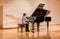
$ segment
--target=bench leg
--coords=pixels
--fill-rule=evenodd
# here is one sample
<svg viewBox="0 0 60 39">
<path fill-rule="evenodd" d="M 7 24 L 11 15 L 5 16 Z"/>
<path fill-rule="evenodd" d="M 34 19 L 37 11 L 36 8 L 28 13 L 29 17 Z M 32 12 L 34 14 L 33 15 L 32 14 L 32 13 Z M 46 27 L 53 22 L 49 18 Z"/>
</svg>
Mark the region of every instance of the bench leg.
<svg viewBox="0 0 60 39">
<path fill-rule="evenodd" d="M 21 32 L 23 32 L 23 26 L 21 26 Z"/>
<path fill-rule="evenodd" d="M 23 32 L 23 25 L 18 25 L 18 33 L 19 31 L 19 26 L 21 28 L 21 32 Z"/>
</svg>

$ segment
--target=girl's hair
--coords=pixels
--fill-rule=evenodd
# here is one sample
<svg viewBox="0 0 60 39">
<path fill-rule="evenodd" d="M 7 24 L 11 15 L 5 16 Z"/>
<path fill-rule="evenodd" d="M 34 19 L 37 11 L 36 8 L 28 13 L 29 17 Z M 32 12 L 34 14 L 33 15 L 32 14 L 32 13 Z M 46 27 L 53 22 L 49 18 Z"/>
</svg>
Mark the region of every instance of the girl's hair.
<svg viewBox="0 0 60 39">
<path fill-rule="evenodd" d="M 23 13 L 23 16 L 27 15 L 25 14 L 27 13 Z"/>
</svg>

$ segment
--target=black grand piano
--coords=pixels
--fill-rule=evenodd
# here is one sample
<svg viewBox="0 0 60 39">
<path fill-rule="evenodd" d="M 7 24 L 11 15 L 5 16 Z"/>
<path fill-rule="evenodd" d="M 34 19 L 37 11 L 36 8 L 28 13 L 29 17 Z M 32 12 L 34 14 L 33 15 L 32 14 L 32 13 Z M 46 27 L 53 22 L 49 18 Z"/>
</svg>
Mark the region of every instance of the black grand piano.
<svg viewBox="0 0 60 39">
<path fill-rule="evenodd" d="M 47 23 L 47 30 L 49 27 L 49 22 L 51 21 L 51 17 L 45 17 L 51 12 L 49 10 L 43 9 L 43 8 L 45 4 L 39 4 L 35 11 L 33 13 L 30 17 L 30 19 L 29 17 L 31 24 L 32 22 L 32 30 L 34 30 L 34 24 L 37 23 L 37 30 L 39 33 L 39 24 L 44 21 L 48 22 Z"/>
</svg>

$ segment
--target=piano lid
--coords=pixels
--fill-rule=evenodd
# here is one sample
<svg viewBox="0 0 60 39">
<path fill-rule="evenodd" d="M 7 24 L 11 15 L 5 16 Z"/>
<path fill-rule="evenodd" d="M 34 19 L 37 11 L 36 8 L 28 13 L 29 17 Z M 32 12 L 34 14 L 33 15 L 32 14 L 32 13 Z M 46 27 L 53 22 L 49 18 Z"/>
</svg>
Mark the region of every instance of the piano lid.
<svg viewBox="0 0 60 39">
<path fill-rule="evenodd" d="M 31 16 L 35 17 L 36 16 L 45 16 L 47 12 L 47 10 L 43 9 L 43 8 L 45 4 L 41 4 L 43 3 L 39 4 L 38 6 Z"/>
<path fill-rule="evenodd" d="M 43 3 L 39 4 L 38 6 L 31 16 L 35 17 L 36 16 L 45 16 L 46 15 L 48 10 L 43 9 L 43 8 L 45 4 L 41 4 Z"/>
</svg>

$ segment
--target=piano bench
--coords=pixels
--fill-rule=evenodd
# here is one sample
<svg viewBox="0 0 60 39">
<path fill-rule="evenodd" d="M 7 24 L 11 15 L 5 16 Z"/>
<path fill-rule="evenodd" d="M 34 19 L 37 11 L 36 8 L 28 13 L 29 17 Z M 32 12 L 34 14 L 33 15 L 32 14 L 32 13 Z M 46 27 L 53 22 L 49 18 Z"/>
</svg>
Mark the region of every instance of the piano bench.
<svg viewBox="0 0 60 39">
<path fill-rule="evenodd" d="M 21 32 L 23 32 L 23 28 L 25 27 L 24 24 L 18 24 L 18 31 L 19 33 L 19 28 L 21 28 Z"/>
</svg>

